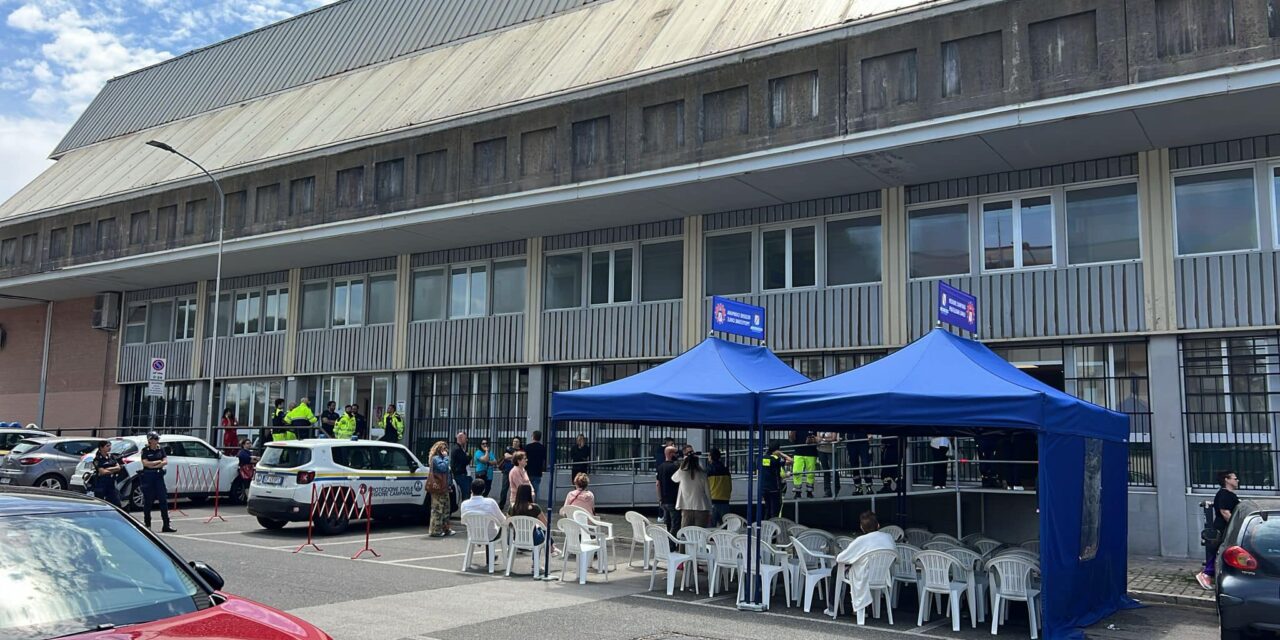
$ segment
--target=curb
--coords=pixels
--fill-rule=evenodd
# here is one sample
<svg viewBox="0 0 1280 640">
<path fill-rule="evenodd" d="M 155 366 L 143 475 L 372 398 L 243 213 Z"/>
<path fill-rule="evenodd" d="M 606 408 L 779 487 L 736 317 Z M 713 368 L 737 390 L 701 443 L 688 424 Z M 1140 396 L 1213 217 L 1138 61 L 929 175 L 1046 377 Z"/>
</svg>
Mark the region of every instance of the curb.
<svg viewBox="0 0 1280 640">
<path fill-rule="evenodd" d="M 1211 598 L 1168 594 L 1153 592 L 1131 590 L 1130 594 L 1134 599 L 1144 604 L 1160 604 L 1205 609 L 1215 609 L 1215 601 Z"/>
</svg>

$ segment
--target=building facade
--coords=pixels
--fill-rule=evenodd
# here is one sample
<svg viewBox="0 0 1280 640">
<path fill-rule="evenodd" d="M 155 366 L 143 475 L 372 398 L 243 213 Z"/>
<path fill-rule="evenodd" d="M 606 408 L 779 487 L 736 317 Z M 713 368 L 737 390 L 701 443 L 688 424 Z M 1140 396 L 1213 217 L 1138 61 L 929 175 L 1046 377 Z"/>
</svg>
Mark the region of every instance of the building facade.
<svg viewBox="0 0 1280 640">
<path fill-rule="evenodd" d="M 169 382 L 157 423 L 172 427 L 208 424 L 208 379 L 215 378 L 215 412 L 230 407 L 243 425 L 261 425 L 273 397 L 357 403 L 375 420 L 386 405 L 403 404 L 415 450 L 463 429 L 503 441 L 545 427 L 550 393 L 614 380 L 678 354 L 708 335 L 710 295 L 732 296 L 767 308 L 768 345 L 811 378 L 848 370 L 902 346 L 933 327 L 938 280 L 979 296 L 979 337 L 1008 359 L 1053 386 L 1131 415 L 1131 549 L 1174 556 L 1198 553 L 1198 501 L 1216 485 L 1215 471 L 1233 467 L 1248 491 L 1276 495 L 1280 346 L 1280 133 L 1270 106 L 1280 94 L 1280 0 L 699 2 L 692 0 L 566 0 L 532 3 L 347 0 L 110 81 L 54 153 L 58 163 L 0 207 L 0 293 L 54 301 L 70 313 L 54 342 L 98 340 L 110 350 L 101 421 L 47 426 L 145 427 L 154 408 L 143 394 L 150 357 L 166 357 Z M 12 301 L 0 319 L 23 348 L 0 380 L 0 410 L 31 412 L 29 338 L 43 333 L 43 315 Z M 646 457 L 663 431 L 605 426 L 591 432 L 598 458 Z M 212 281 L 219 238 L 217 197 L 206 179 L 179 158 L 144 144 L 152 139 L 169 143 L 213 171 L 225 191 L 225 278 Z M 93 330 L 88 312 L 101 293 L 118 293 L 118 330 Z"/>
</svg>

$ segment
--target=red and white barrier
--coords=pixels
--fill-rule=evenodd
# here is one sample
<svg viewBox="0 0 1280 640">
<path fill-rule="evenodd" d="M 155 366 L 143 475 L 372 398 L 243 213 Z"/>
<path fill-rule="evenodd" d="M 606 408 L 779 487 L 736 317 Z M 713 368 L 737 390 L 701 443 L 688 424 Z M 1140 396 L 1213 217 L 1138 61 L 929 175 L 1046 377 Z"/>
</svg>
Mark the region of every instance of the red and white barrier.
<svg viewBox="0 0 1280 640">
<path fill-rule="evenodd" d="M 308 534 L 306 542 L 292 552 L 297 553 L 308 547 L 312 547 L 317 551 L 324 551 L 314 540 L 314 525 L 317 520 L 334 519 L 344 519 L 348 520 L 362 518 L 366 519 L 365 545 L 351 559 L 355 559 L 367 551 L 377 557 L 381 556 L 369 546 L 370 540 L 372 518 L 372 489 L 363 483 L 358 485 L 354 483 L 348 484 L 327 483 L 322 486 L 313 483 L 311 493 L 311 507 L 308 518 Z"/>
<path fill-rule="evenodd" d="M 174 475 L 173 490 L 171 494 L 171 511 L 187 516 L 178 505 L 178 498 L 183 495 L 199 494 L 208 495 L 214 500 L 214 513 L 204 522 L 208 524 L 216 518 L 224 522 L 227 520 L 220 514 L 220 467 L 210 468 L 195 464 L 186 465 L 177 465 L 170 470 Z"/>
</svg>

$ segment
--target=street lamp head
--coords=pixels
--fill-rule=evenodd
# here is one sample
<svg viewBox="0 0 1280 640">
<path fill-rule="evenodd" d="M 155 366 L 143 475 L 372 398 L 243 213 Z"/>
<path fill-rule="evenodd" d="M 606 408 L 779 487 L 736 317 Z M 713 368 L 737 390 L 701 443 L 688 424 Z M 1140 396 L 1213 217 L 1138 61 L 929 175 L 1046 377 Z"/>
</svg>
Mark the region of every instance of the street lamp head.
<svg viewBox="0 0 1280 640">
<path fill-rule="evenodd" d="M 148 140 L 145 144 L 159 149 L 165 151 L 172 153 L 178 153 L 175 149 L 166 143 L 155 140 Z"/>
</svg>

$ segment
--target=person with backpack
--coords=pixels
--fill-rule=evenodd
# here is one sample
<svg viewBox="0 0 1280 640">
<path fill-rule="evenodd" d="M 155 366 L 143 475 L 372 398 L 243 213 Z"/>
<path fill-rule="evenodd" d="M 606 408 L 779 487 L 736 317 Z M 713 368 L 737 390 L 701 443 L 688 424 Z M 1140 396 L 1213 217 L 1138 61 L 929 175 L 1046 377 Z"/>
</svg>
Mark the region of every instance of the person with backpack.
<svg viewBox="0 0 1280 640">
<path fill-rule="evenodd" d="M 1213 590 L 1216 570 L 1216 557 L 1225 531 L 1235 509 L 1241 501 L 1236 494 L 1240 483 L 1236 472 L 1228 470 L 1218 473 L 1220 487 L 1212 503 L 1212 518 L 1206 513 L 1206 527 L 1201 535 L 1206 551 L 1206 558 L 1201 572 L 1197 573 L 1195 577 L 1199 585 L 1206 590 Z"/>
</svg>

